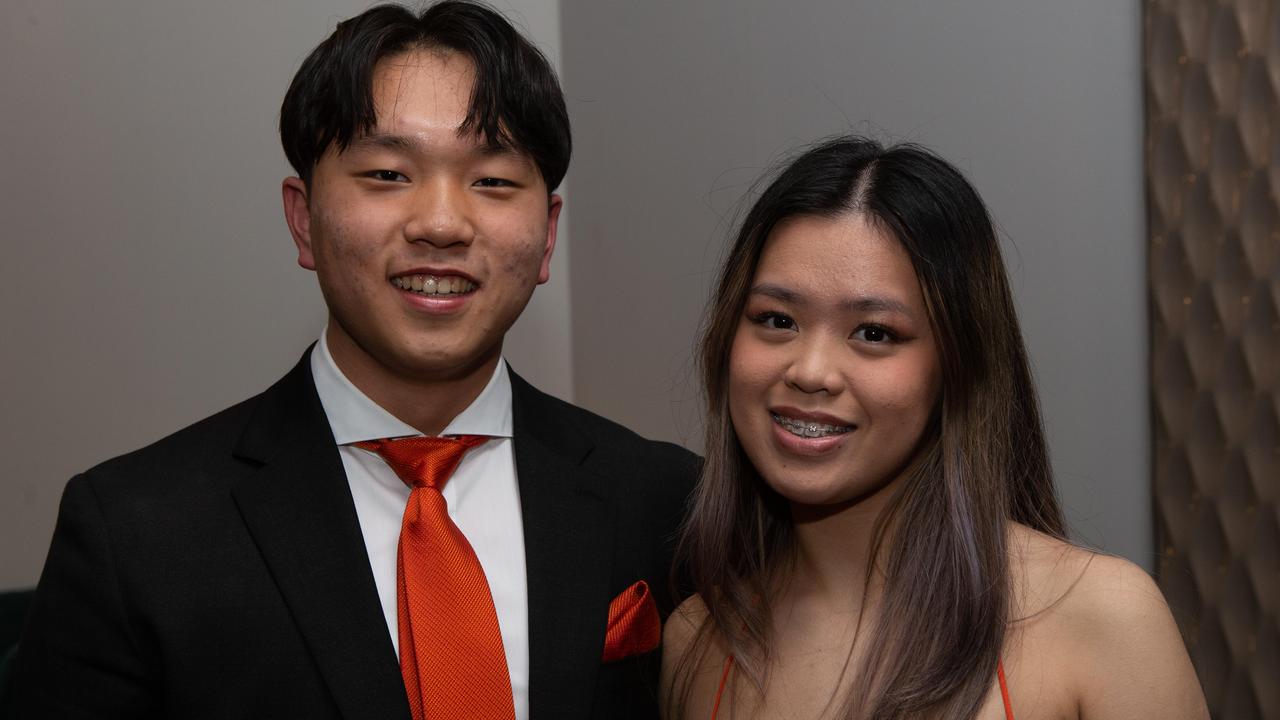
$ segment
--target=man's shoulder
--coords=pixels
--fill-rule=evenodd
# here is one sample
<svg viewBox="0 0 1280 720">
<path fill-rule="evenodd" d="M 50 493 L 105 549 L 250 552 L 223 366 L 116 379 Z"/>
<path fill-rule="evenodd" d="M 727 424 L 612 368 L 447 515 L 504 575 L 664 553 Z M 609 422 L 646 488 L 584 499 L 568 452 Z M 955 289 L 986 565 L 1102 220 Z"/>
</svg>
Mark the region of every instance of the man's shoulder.
<svg viewBox="0 0 1280 720">
<path fill-rule="evenodd" d="M 682 472 L 695 473 L 701 461 L 697 455 L 675 443 L 646 438 L 621 424 L 589 410 L 541 391 L 513 374 L 513 388 L 516 402 L 531 405 L 523 411 L 548 423 L 555 423 L 572 428 L 594 445 L 592 453 L 621 458 L 642 459 L 648 463 L 670 464 L 672 468 Z"/>
<path fill-rule="evenodd" d="M 137 449 L 103 461 L 82 473 L 82 477 L 101 493 L 130 489 L 136 493 L 151 483 L 170 484 L 178 476 L 194 479 L 208 475 L 218 467 L 231 463 L 235 448 L 261 397 L 258 395 L 215 413 Z"/>
<path fill-rule="evenodd" d="M 237 458 L 246 447 L 253 455 L 257 438 L 248 431 L 253 427 L 270 429 L 272 434 L 282 437 L 303 427 L 312 428 L 316 423 L 305 421 L 312 415 L 323 416 L 310 379 L 308 356 L 304 355 L 302 360 L 289 372 L 264 391 L 212 414 L 138 449 L 104 461 L 82 474 L 90 478 L 129 478 L 131 482 L 139 482 L 144 478 L 158 476 L 167 479 L 178 473 L 185 473 L 192 479 L 242 464 Z"/>
</svg>

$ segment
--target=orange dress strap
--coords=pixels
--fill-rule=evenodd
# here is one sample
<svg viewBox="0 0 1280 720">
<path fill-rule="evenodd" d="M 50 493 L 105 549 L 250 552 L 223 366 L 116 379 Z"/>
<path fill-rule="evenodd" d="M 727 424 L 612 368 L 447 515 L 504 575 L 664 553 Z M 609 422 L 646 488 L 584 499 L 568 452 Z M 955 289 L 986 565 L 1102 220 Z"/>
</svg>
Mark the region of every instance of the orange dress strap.
<svg viewBox="0 0 1280 720">
<path fill-rule="evenodd" d="M 714 701 L 711 720 L 716 720 L 724 691 L 733 665 L 733 655 L 726 656 L 722 674 Z M 997 667 L 997 675 L 1004 707 L 1006 720 L 1015 720 L 1002 661 L 1000 660 Z"/>
<path fill-rule="evenodd" d="M 733 665 L 733 655 L 731 654 L 726 657 L 722 674 L 717 691 L 714 702 L 711 720 L 716 720 L 721 702 L 722 696 Z"/>
<path fill-rule="evenodd" d="M 1006 677 L 1004 672 L 1002 660 L 1000 660 L 997 667 L 999 684 L 1005 711 L 1006 720 L 1014 720 L 1014 716 L 1007 684 Z"/>
</svg>

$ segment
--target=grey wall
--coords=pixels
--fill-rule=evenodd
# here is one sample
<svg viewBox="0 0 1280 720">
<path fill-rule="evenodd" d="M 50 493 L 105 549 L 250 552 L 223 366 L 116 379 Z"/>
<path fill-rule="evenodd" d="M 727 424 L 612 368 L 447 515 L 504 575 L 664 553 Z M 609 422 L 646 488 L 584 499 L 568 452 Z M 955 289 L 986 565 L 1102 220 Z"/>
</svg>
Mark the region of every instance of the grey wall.
<svg viewBox="0 0 1280 720">
<path fill-rule="evenodd" d="M 853 130 L 890 140 L 914 140 L 931 146 L 965 170 L 986 198 L 1005 234 L 1008 264 L 1038 380 L 1062 496 L 1079 537 L 1151 567 L 1143 220 L 1139 4 L 1100 0 L 977 0 L 961 3 L 909 0 L 837 2 L 563 0 L 563 52 L 576 135 L 573 288 L 573 347 L 577 400 L 653 436 L 697 443 L 697 389 L 690 377 L 690 348 L 735 203 L 761 171 L 783 153 L 825 135 Z"/>
<path fill-rule="evenodd" d="M 929 143 L 970 172 L 1008 234 L 1010 266 L 1038 374 L 1063 494 L 1082 536 L 1150 566 L 1139 84 L 1140 28 L 1137 4 L 1011 0 L 770 3 L 745 1 L 498 0 L 563 69 L 577 145 L 552 283 L 542 288 L 508 339 L 512 365 L 544 387 L 622 420 L 648 434 L 698 445 L 697 389 L 690 376 L 690 346 L 735 202 L 765 166 L 796 145 L 848 128 Z M 311 275 L 298 269 L 279 209 L 278 180 L 289 172 L 274 135 L 278 103 L 298 62 L 337 22 L 371 4 L 346 0 L 84 3 L 71 0 L 18 0 L 0 5 L 0 303 L 0 430 L 6 466 L 0 480 L 0 589 L 32 584 L 43 559 L 62 487 L 71 474 L 152 440 L 261 389 L 290 366 L 323 325 L 323 309 Z M 569 264 L 568 228 L 576 239 Z"/>
<path fill-rule="evenodd" d="M 289 368 L 323 327 L 324 311 L 312 274 L 299 269 L 280 208 L 279 181 L 290 172 L 278 144 L 275 126 L 279 104 L 298 63 L 338 22 L 373 3 L 356 0 L 301 0 L 210 2 L 159 0 L 95 3 L 66 0 L 15 0 L 0 4 L 0 307 L 0 443 L 4 466 L 0 481 L 0 589 L 34 584 L 46 551 L 62 487 L 71 475 L 109 457 L 136 448 L 262 389 Z M 508 358 L 528 378 L 564 396 L 571 395 L 566 237 L 563 233 L 551 284 L 541 288 L 508 343 Z M 559 20 L 556 0 L 500 0 L 496 2 L 558 61 Z"/>
</svg>

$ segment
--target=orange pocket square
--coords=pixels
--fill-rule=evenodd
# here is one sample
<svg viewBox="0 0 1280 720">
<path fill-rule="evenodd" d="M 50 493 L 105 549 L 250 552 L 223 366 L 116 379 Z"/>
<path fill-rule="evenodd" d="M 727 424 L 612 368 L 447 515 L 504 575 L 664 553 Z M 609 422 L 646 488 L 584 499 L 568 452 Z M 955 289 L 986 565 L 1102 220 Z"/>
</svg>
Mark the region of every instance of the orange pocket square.
<svg viewBox="0 0 1280 720">
<path fill-rule="evenodd" d="M 661 639 L 661 620 L 647 583 L 639 581 L 628 588 L 611 601 L 608 614 L 608 623 L 602 661 L 607 663 L 650 652 L 659 646 Z"/>
</svg>

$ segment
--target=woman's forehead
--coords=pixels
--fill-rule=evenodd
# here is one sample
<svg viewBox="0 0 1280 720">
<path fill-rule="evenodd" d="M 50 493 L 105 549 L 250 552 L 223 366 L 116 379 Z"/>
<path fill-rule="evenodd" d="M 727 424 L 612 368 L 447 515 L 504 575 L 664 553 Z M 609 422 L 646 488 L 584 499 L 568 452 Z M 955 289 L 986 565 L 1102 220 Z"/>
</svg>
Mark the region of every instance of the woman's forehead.
<svg viewBox="0 0 1280 720">
<path fill-rule="evenodd" d="M 794 291 L 825 294 L 862 295 L 873 289 L 878 296 L 897 289 L 896 294 L 919 295 L 918 283 L 910 257 L 899 241 L 879 223 L 859 212 L 831 217 L 799 216 L 781 221 L 769 235 L 757 266 L 753 285 L 764 283 L 788 287 Z"/>
</svg>

